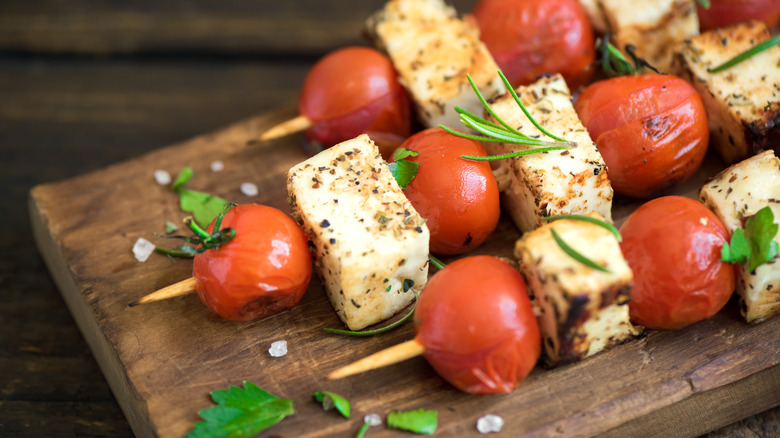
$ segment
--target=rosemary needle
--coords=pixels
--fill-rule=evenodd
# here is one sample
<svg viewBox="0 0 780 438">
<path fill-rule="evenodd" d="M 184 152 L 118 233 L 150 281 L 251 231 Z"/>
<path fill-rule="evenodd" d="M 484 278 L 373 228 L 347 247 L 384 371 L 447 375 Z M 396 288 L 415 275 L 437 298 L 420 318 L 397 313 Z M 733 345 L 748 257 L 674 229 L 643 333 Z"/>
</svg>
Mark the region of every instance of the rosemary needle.
<svg viewBox="0 0 780 438">
<path fill-rule="evenodd" d="M 777 35 L 737 55 L 731 59 L 718 66 L 706 70 L 710 73 L 717 73 L 729 68 L 751 57 L 780 43 L 780 35 Z"/>
</svg>

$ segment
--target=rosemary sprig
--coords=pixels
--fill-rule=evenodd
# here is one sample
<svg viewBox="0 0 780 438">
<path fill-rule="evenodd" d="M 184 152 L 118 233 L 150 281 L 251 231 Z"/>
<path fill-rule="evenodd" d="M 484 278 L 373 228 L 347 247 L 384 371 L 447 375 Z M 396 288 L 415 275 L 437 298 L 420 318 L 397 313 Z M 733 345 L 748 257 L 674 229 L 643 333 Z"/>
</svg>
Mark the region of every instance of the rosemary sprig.
<svg viewBox="0 0 780 438">
<path fill-rule="evenodd" d="M 460 107 L 456 107 L 455 111 L 460 115 L 461 122 L 467 127 L 476 131 L 482 135 L 475 135 L 461 132 L 443 125 L 438 125 L 444 130 L 454 135 L 478 141 L 508 143 L 529 145 L 542 147 L 519 152 L 516 156 L 562 149 L 575 146 L 575 142 L 565 140 L 549 132 L 536 122 L 522 103 L 504 74 L 499 70 L 499 75 L 515 101 L 529 120 L 541 133 L 556 141 L 546 141 L 531 137 L 521 132 L 507 123 L 494 112 L 474 82 L 470 75 L 466 74 L 472 88 L 488 114 L 499 123 L 494 123 L 476 115 Z M 476 157 L 463 155 L 462 158 L 483 160 L 500 159 L 492 157 Z"/>
<path fill-rule="evenodd" d="M 717 73 L 727 69 L 751 57 L 780 43 L 780 35 L 777 35 L 739 54 L 727 61 L 717 66 L 706 70 L 710 73 Z"/>
<path fill-rule="evenodd" d="M 605 267 L 591 260 L 577 251 L 573 248 L 568 245 L 557 233 L 552 227 L 550 230 L 554 239 L 560 248 L 568 255 L 583 264 L 597 270 L 609 273 L 611 273 L 611 271 Z"/>
<path fill-rule="evenodd" d="M 639 75 L 645 67 L 658 74 L 664 74 L 652 65 L 646 60 L 636 54 L 636 47 L 630 44 L 625 46 L 625 49 L 633 61 L 633 66 L 619 49 L 612 44 L 609 40 L 611 33 L 606 33 L 597 43 L 601 56 L 602 70 L 610 77 Z"/>
<path fill-rule="evenodd" d="M 445 265 L 441 260 L 431 254 L 429 254 L 429 258 L 431 265 L 432 265 L 438 269 L 442 269 L 446 266 Z"/>
<path fill-rule="evenodd" d="M 544 217 L 540 220 L 545 221 L 549 221 L 559 219 L 570 219 L 583 221 L 595 224 L 602 227 L 606 229 L 616 236 L 618 242 L 622 241 L 622 238 L 617 228 L 610 224 L 604 221 L 590 216 L 573 214 L 563 214 L 561 215 L 556 215 Z"/>
<path fill-rule="evenodd" d="M 179 239 L 191 245 L 184 244 L 174 248 L 170 249 L 159 247 L 155 247 L 155 251 L 171 257 L 182 257 L 191 258 L 210 249 L 217 249 L 221 246 L 227 243 L 235 237 L 236 233 L 235 229 L 231 228 L 220 229 L 224 215 L 236 204 L 227 203 L 217 217 L 215 218 L 213 230 L 211 234 L 199 226 L 193 218 L 187 218 L 185 222 L 189 229 L 193 232 L 194 236 L 176 235 L 164 235 L 156 234 L 157 237 Z"/>
<path fill-rule="evenodd" d="M 354 336 L 371 336 L 384 333 L 392 330 L 402 325 L 414 315 L 417 303 L 415 302 L 409 312 L 396 321 L 388 325 L 374 330 L 360 331 L 340 330 L 342 329 L 324 328 L 323 330 L 330 333 Z"/>
</svg>

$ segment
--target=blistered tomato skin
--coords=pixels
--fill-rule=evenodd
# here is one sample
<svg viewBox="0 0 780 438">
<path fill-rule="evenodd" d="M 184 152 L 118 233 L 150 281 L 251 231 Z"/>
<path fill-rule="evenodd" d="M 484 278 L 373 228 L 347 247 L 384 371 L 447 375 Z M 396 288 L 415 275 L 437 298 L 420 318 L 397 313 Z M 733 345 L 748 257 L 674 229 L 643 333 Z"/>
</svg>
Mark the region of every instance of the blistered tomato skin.
<svg viewBox="0 0 780 438">
<path fill-rule="evenodd" d="M 645 203 L 629 216 L 620 229 L 622 237 L 621 248 L 628 263 L 634 273 L 634 285 L 629 309 L 632 322 L 652 329 L 665 330 L 678 329 L 713 316 L 727 303 L 734 289 L 735 283 L 733 266 L 721 261 L 721 250 L 729 235 L 725 227 L 717 217 L 701 203 L 692 199 L 678 196 L 665 196 Z"/>
<path fill-rule="evenodd" d="M 586 84 L 592 75 L 593 70 L 589 65 L 595 60 L 594 35 L 585 11 L 579 0 L 481 0 L 474 8 L 473 13 L 479 25 L 481 38 L 503 72 L 514 86 L 531 83 L 542 73 L 562 73 L 570 89 L 575 90 L 580 86 Z"/>
<path fill-rule="evenodd" d="M 609 170 L 610 181 L 615 192 L 621 195 L 637 198 L 646 198 L 687 179 L 699 168 L 707 150 L 709 131 L 706 112 L 700 97 L 692 86 L 680 78 L 669 75 L 642 75 L 618 77 L 594 83 L 584 89 L 575 104 L 575 109 L 601 154 Z"/>
<path fill-rule="evenodd" d="M 540 331 L 528 297 L 525 281 L 516 269 L 505 262 L 491 256 L 471 256 L 452 262 L 432 277 L 421 294 L 414 316 L 416 338 L 424 347 L 424 356 L 431 365 L 445 380 L 464 392 L 481 394 L 510 392 L 521 383 L 537 362 L 541 349 Z"/>
<path fill-rule="evenodd" d="M 411 133 L 411 108 L 408 94 L 398 81 L 396 72 L 389 58 L 378 51 L 365 47 L 347 47 L 328 54 L 314 65 L 307 75 L 298 101 L 300 113 L 314 123 L 307 133 L 309 138 L 328 147 L 365 133 L 383 144 L 389 139 L 397 145 Z"/>
<path fill-rule="evenodd" d="M 195 256 L 193 263 L 193 275 L 196 280 L 196 291 L 206 306 L 215 313 L 228 320 L 243 321 L 263 318 L 291 308 L 301 299 L 309 284 L 312 271 L 312 261 L 306 237 L 300 228 L 289 216 L 277 209 L 256 204 L 247 204 L 234 207 L 223 217 L 222 228 L 233 228 L 237 233 L 231 241 L 215 250 L 208 250 Z M 212 233 L 213 223 L 207 230 Z"/>
<path fill-rule="evenodd" d="M 710 0 L 710 7 L 705 9 L 702 5 L 697 5 L 697 9 L 701 31 L 705 31 L 713 29 L 727 26 L 751 19 L 761 20 L 771 29 L 778 25 L 780 18 L 780 3 L 776 0 Z"/>
<path fill-rule="evenodd" d="M 500 214 L 498 186 L 488 162 L 467 160 L 460 155 L 485 156 L 486 152 L 478 141 L 462 138 L 447 132 L 440 128 L 431 128 L 413 135 L 400 146 L 418 152 L 418 156 L 406 158 L 419 164 L 418 173 L 403 191 L 419 214 L 425 219 L 431 235 L 430 250 L 433 254 L 451 255 L 464 253 L 482 244 L 495 230 Z"/>
</svg>

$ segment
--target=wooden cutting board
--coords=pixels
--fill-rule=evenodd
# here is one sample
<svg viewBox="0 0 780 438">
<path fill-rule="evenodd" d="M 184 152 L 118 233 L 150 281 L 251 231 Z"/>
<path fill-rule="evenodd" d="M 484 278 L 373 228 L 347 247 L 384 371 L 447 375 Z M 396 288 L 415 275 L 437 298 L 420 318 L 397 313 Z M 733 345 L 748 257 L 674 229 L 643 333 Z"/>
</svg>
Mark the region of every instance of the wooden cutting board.
<svg viewBox="0 0 780 438">
<path fill-rule="evenodd" d="M 259 321 L 242 323 L 225 321 L 206 310 L 195 294 L 130 309 L 126 304 L 150 292 L 191 276 L 191 262 L 154 255 L 144 264 L 135 260 L 130 250 L 139 236 L 167 246 L 170 242 L 154 238 L 153 233 L 162 233 L 166 221 L 178 222 L 186 215 L 180 212 L 176 195 L 153 181 L 153 170 L 162 168 L 174 175 L 186 164 L 197 172 L 187 187 L 211 193 L 237 203 L 259 202 L 288 211 L 283 179 L 288 168 L 306 158 L 300 135 L 261 144 L 255 140 L 266 128 L 295 114 L 284 109 L 86 175 L 32 189 L 30 200 L 31 218 L 39 247 L 75 319 L 88 342 L 137 436 L 177 437 L 186 434 L 199 419 L 198 411 L 213 405 L 208 393 L 250 380 L 273 394 L 294 400 L 296 414 L 265 432 L 263 436 L 305 437 L 354 436 L 361 426 L 364 414 L 423 408 L 439 411 L 438 436 L 476 436 L 476 419 L 487 413 L 500 414 L 506 422 L 502 436 L 694 436 L 780 404 L 780 317 L 752 327 L 743 322 L 733 301 L 714 318 L 676 332 L 656 332 L 578 363 L 547 370 L 537 367 L 518 389 L 506 395 L 477 396 L 460 393 L 436 375 L 422 357 L 339 381 L 328 381 L 324 375 L 361 357 L 414 337 L 411 323 L 378 337 L 356 338 L 327 334 L 323 327 L 342 327 L 318 280 L 314 280 L 300 304 L 290 311 Z M 494 236 L 475 252 L 510 256 L 518 231 L 503 217 Z M 353 402 L 353 415 L 349 421 L 323 409 L 310 398 L 317 389 L 337 392 Z M 693 180 L 675 192 L 693 197 L 703 181 L 721 168 L 720 162 L 711 156 Z M 288 340 L 289 354 L 278 359 L 266 352 L 274 340 Z M 619 223 L 638 205 L 617 201 L 613 214 Z M 247 198 L 238 191 L 242 182 L 255 182 L 261 193 Z M 383 427 L 373 427 L 368 436 L 386 436 L 403 434 Z M 209 170 L 210 162 L 221 159 L 226 170 L 216 173 Z"/>
</svg>

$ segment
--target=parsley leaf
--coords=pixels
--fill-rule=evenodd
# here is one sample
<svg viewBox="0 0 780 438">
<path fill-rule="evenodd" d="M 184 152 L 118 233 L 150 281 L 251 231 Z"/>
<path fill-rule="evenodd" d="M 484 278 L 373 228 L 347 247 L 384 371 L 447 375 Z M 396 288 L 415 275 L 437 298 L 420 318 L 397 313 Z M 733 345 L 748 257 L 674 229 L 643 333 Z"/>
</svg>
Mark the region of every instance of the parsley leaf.
<svg viewBox="0 0 780 438">
<path fill-rule="evenodd" d="M 419 167 L 418 163 L 406 160 L 405 158 L 418 156 L 418 152 L 407 149 L 408 148 L 399 147 L 394 151 L 393 156 L 394 162 L 388 164 L 388 168 L 402 189 L 405 189 L 416 175 L 418 171 Z"/>
<path fill-rule="evenodd" d="M 199 413 L 205 421 L 196 424 L 194 429 L 185 438 L 218 437 L 227 437 L 234 438 L 251 437 L 279 422 L 287 416 L 294 414 L 292 400 L 279 398 L 261 389 L 251 382 L 244 382 L 244 389 L 232 386 L 227 390 L 218 390 L 211 393 L 212 398 L 217 406 L 205 409 Z"/>
<path fill-rule="evenodd" d="M 227 203 L 224 199 L 201 192 L 185 189 L 182 186 L 191 179 L 194 174 L 191 168 L 185 166 L 172 184 L 171 188 L 180 195 L 180 209 L 185 212 L 192 213 L 197 224 L 204 228 L 208 226 L 219 214 L 225 207 Z"/>
<path fill-rule="evenodd" d="M 738 228 L 732 234 L 730 244 L 725 242 L 722 249 L 722 261 L 734 264 L 746 264 L 745 268 L 749 272 L 754 272 L 757 267 L 771 260 L 778 255 L 778 243 L 773 240 L 778 232 L 779 225 L 774 222 L 774 214 L 769 206 L 760 209 L 754 216 L 748 217 L 743 228 Z"/>
<path fill-rule="evenodd" d="M 405 430 L 421 434 L 425 434 L 429 435 L 435 432 L 437 425 L 437 411 L 427 411 L 422 409 L 411 411 L 394 411 L 389 414 L 387 418 L 387 423 L 389 427 Z"/>
<path fill-rule="evenodd" d="M 324 391 L 318 391 L 313 394 L 313 397 L 316 401 L 321 402 L 324 410 L 328 410 L 335 408 L 340 414 L 346 418 L 350 418 L 350 403 L 343 397 L 335 393 Z"/>
</svg>

